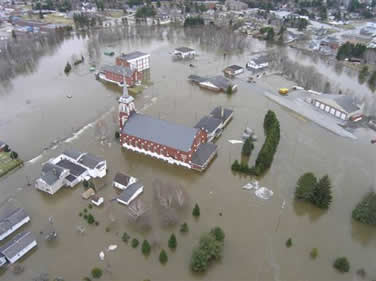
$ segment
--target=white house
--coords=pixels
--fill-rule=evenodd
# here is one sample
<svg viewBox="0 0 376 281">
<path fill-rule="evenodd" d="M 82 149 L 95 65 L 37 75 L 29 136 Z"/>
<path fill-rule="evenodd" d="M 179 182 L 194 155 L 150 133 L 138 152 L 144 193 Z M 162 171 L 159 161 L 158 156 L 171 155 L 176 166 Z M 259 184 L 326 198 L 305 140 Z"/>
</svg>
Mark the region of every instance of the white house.
<svg viewBox="0 0 376 281">
<path fill-rule="evenodd" d="M 146 70 L 150 68 L 150 54 L 145 53 L 137 51 L 136 51 L 126 54 L 122 54 L 118 57 L 116 59 L 116 65 L 121 65 L 125 67 L 129 67 L 132 69 L 136 69 L 140 72 Z"/>
<path fill-rule="evenodd" d="M 269 60 L 267 56 L 258 56 L 260 57 L 251 58 L 249 62 L 246 64 L 246 68 L 250 70 L 260 70 L 268 67 L 269 65 Z"/>
<path fill-rule="evenodd" d="M 118 202 L 127 206 L 143 192 L 143 184 L 138 181 L 130 185 L 118 196 L 117 200 Z"/>
<path fill-rule="evenodd" d="M 129 186 L 137 181 L 138 180 L 134 177 L 126 175 L 122 173 L 118 172 L 115 176 L 113 180 L 113 186 L 121 190 L 124 190 Z"/>
<path fill-rule="evenodd" d="M 29 216 L 24 209 L 20 208 L 18 208 L 13 210 L 3 212 L 0 217 L 0 241 L 4 240 L 6 238 L 31 220 Z"/>
<path fill-rule="evenodd" d="M 186 47 L 180 47 L 175 49 L 173 54 L 174 56 L 175 57 L 181 59 L 190 58 L 194 58 L 196 54 L 196 51 L 193 49 Z"/>
<path fill-rule="evenodd" d="M 233 65 L 226 67 L 223 71 L 225 75 L 231 76 L 235 76 L 240 74 L 244 72 L 244 68 L 237 65 Z"/>
<path fill-rule="evenodd" d="M 14 236 L 14 238 L 10 241 L 0 248 L 0 254 L 5 257 L 8 262 L 12 264 L 14 263 L 21 258 L 35 247 L 37 246 L 37 243 L 34 237 L 31 232 L 21 232 Z"/>
</svg>

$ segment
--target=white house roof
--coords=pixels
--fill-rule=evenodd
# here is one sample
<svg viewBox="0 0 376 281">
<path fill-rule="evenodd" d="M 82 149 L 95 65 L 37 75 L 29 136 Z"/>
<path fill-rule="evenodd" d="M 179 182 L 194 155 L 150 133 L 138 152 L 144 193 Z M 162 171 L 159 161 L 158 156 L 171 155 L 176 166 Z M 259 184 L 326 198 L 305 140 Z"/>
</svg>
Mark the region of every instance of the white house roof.
<svg viewBox="0 0 376 281">
<path fill-rule="evenodd" d="M 30 232 L 21 232 L 14 236 L 14 238 L 10 241 L 0 248 L 0 253 L 4 255 L 8 260 L 15 258 L 17 255 L 19 253 L 33 242 L 36 241 L 32 233 Z"/>
<path fill-rule="evenodd" d="M 3 210 L 2 214 L 0 216 L 0 235 L 2 235 L 8 231 L 15 225 L 19 223 L 23 220 L 28 217 L 28 215 L 24 209 L 20 208 L 15 208 L 17 209 L 7 210 Z"/>
</svg>

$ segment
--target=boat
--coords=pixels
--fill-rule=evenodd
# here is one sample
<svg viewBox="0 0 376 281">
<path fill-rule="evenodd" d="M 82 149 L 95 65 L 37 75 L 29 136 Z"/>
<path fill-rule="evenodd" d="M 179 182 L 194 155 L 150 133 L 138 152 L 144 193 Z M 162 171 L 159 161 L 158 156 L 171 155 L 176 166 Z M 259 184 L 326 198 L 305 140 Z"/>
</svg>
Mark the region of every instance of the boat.
<svg viewBox="0 0 376 281">
<path fill-rule="evenodd" d="M 89 69 L 90 72 L 92 72 L 96 70 L 97 69 L 93 66 L 92 65 Z"/>
<path fill-rule="evenodd" d="M 104 51 L 104 55 L 111 56 L 113 56 L 115 54 L 114 51 L 112 51 L 106 50 L 108 51 Z"/>
</svg>

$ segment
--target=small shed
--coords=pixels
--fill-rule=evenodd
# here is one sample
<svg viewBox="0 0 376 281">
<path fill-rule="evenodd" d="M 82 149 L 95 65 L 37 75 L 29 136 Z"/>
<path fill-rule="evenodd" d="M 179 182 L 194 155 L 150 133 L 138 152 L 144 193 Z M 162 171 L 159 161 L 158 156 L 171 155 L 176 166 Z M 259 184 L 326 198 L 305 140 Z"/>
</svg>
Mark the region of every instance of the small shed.
<svg viewBox="0 0 376 281">
<path fill-rule="evenodd" d="M 225 75 L 231 76 L 235 76 L 240 74 L 244 72 L 244 68 L 240 66 L 236 65 L 232 65 L 227 67 L 223 70 L 223 71 Z"/>
<path fill-rule="evenodd" d="M 117 201 L 127 206 L 143 192 L 143 184 L 138 181 L 130 185 L 118 196 Z"/>
<path fill-rule="evenodd" d="M 37 242 L 36 242 L 35 238 L 31 232 L 22 232 L 15 235 L 13 239 L 0 248 L 0 254 L 4 256 L 8 262 L 12 264 L 14 263 L 26 254 L 35 247 L 37 246 Z"/>
<path fill-rule="evenodd" d="M 115 176 L 113 180 L 113 186 L 121 190 L 125 190 L 128 186 L 136 182 L 137 180 L 137 179 L 131 176 L 126 175 L 122 173 L 118 172 Z"/>
<path fill-rule="evenodd" d="M 88 189 L 84 192 L 83 192 L 81 196 L 82 196 L 83 199 L 87 200 L 91 197 L 95 195 L 95 193 L 94 189 L 90 188 Z"/>
</svg>

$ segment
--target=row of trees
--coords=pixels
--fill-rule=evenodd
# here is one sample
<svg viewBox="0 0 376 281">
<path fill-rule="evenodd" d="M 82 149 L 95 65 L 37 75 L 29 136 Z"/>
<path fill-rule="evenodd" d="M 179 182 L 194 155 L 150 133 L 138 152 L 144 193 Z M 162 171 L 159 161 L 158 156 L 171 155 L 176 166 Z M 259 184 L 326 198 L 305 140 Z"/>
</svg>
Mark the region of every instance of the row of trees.
<svg viewBox="0 0 376 281">
<path fill-rule="evenodd" d="M 192 27 L 197 26 L 204 25 L 204 20 L 200 17 L 187 17 L 184 22 L 184 27 Z"/>
<path fill-rule="evenodd" d="M 310 173 L 306 173 L 300 177 L 297 183 L 295 194 L 295 200 L 301 200 L 312 203 L 314 205 L 322 209 L 328 209 L 332 201 L 332 197 L 331 190 L 332 186 L 328 175 L 323 176 L 320 180 L 317 180 L 313 173 L 308 172 Z"/>
<path fill-rule="evenodd" d="M 264 35 L 264 39 L 268 41 L 273 41 L 274 39 L 275 31 L 274 33 L 274 28 L 272 27 L 264 27 L 260 29 L 260 33 Z"/>
<path fill-rule="evenodd" d="M 358 58 L 363 58 L 363 55 L 367 49 L 366 45 L 359 43 L 355 44 L 348 42 L 344 43 L 346 44 L 341 45 L 337 52 L 337 57 L 336 55 L 337 60 L 344 60 L 345 58 L 349 58 L 353 57 Z"/>
<path fill-rule="evenodd" d="M 102 26 L 102 19 L 99 17 L 90 15 L 86 13 L 75 13 L 73 16 L 73 20 L 76 27 L 77 28 L 85 28 L 93 27 L 97 25 Z"/>
<path fill-rule="evenodd" d="M 156 12 L 153 6 L 151 5 L 146 5 L 148 6 L 144 6 L 138 9 L 137 10 L 135 16 L 137 18 L 141 18 L 154 17 L 156 14 Z"/>
<path fill-rule="evenodd" d="M 243 163 L 239 164 L 237 160 L 232 164 L 231 169 L 235 171 L 246 173 L 250 175 L 254 175 L 259 176 L 265 173 L 271 166 L 280 138 L 280 127 L 278 119 L 273 111 L 269 110 L 265 116 L 264 121 L 264 131 L 266 135 L 265 141 L 257 157 L 256 161 L 255 166 L 249 168 L 247 163 Z"/>
<path fill-rule="evenodd" d="M 352 218 L 355 220 L 365 224 L 372 225 L 376 225 L 376 196 L 375 192 L 369 192 L 355 208 L 352 213 Z"/>
<path fill-rule="evenodd" d="M 203 235 L 200 239 L 199 246 L 193 250 L 191 261 L 191 270 L 195 272 L 205 272 L 213 261 L 217 261 L 221 259 L 223 250 L 224 242 L 225 235 L 223 231 L 220 227 L 215 227 L 208 233 Z"/>
<path fill-rule="evenodd" d="M 376 87 L 376 71 L 370 72 L 368 66 L 363 66 L 363 67 L 359 72 L 358 78 L 359 82 L 359 83 L 363 84 L 368 78 L 368 84 L 369 88 L 373 91 L 375 91 Z"/>
</svg>

